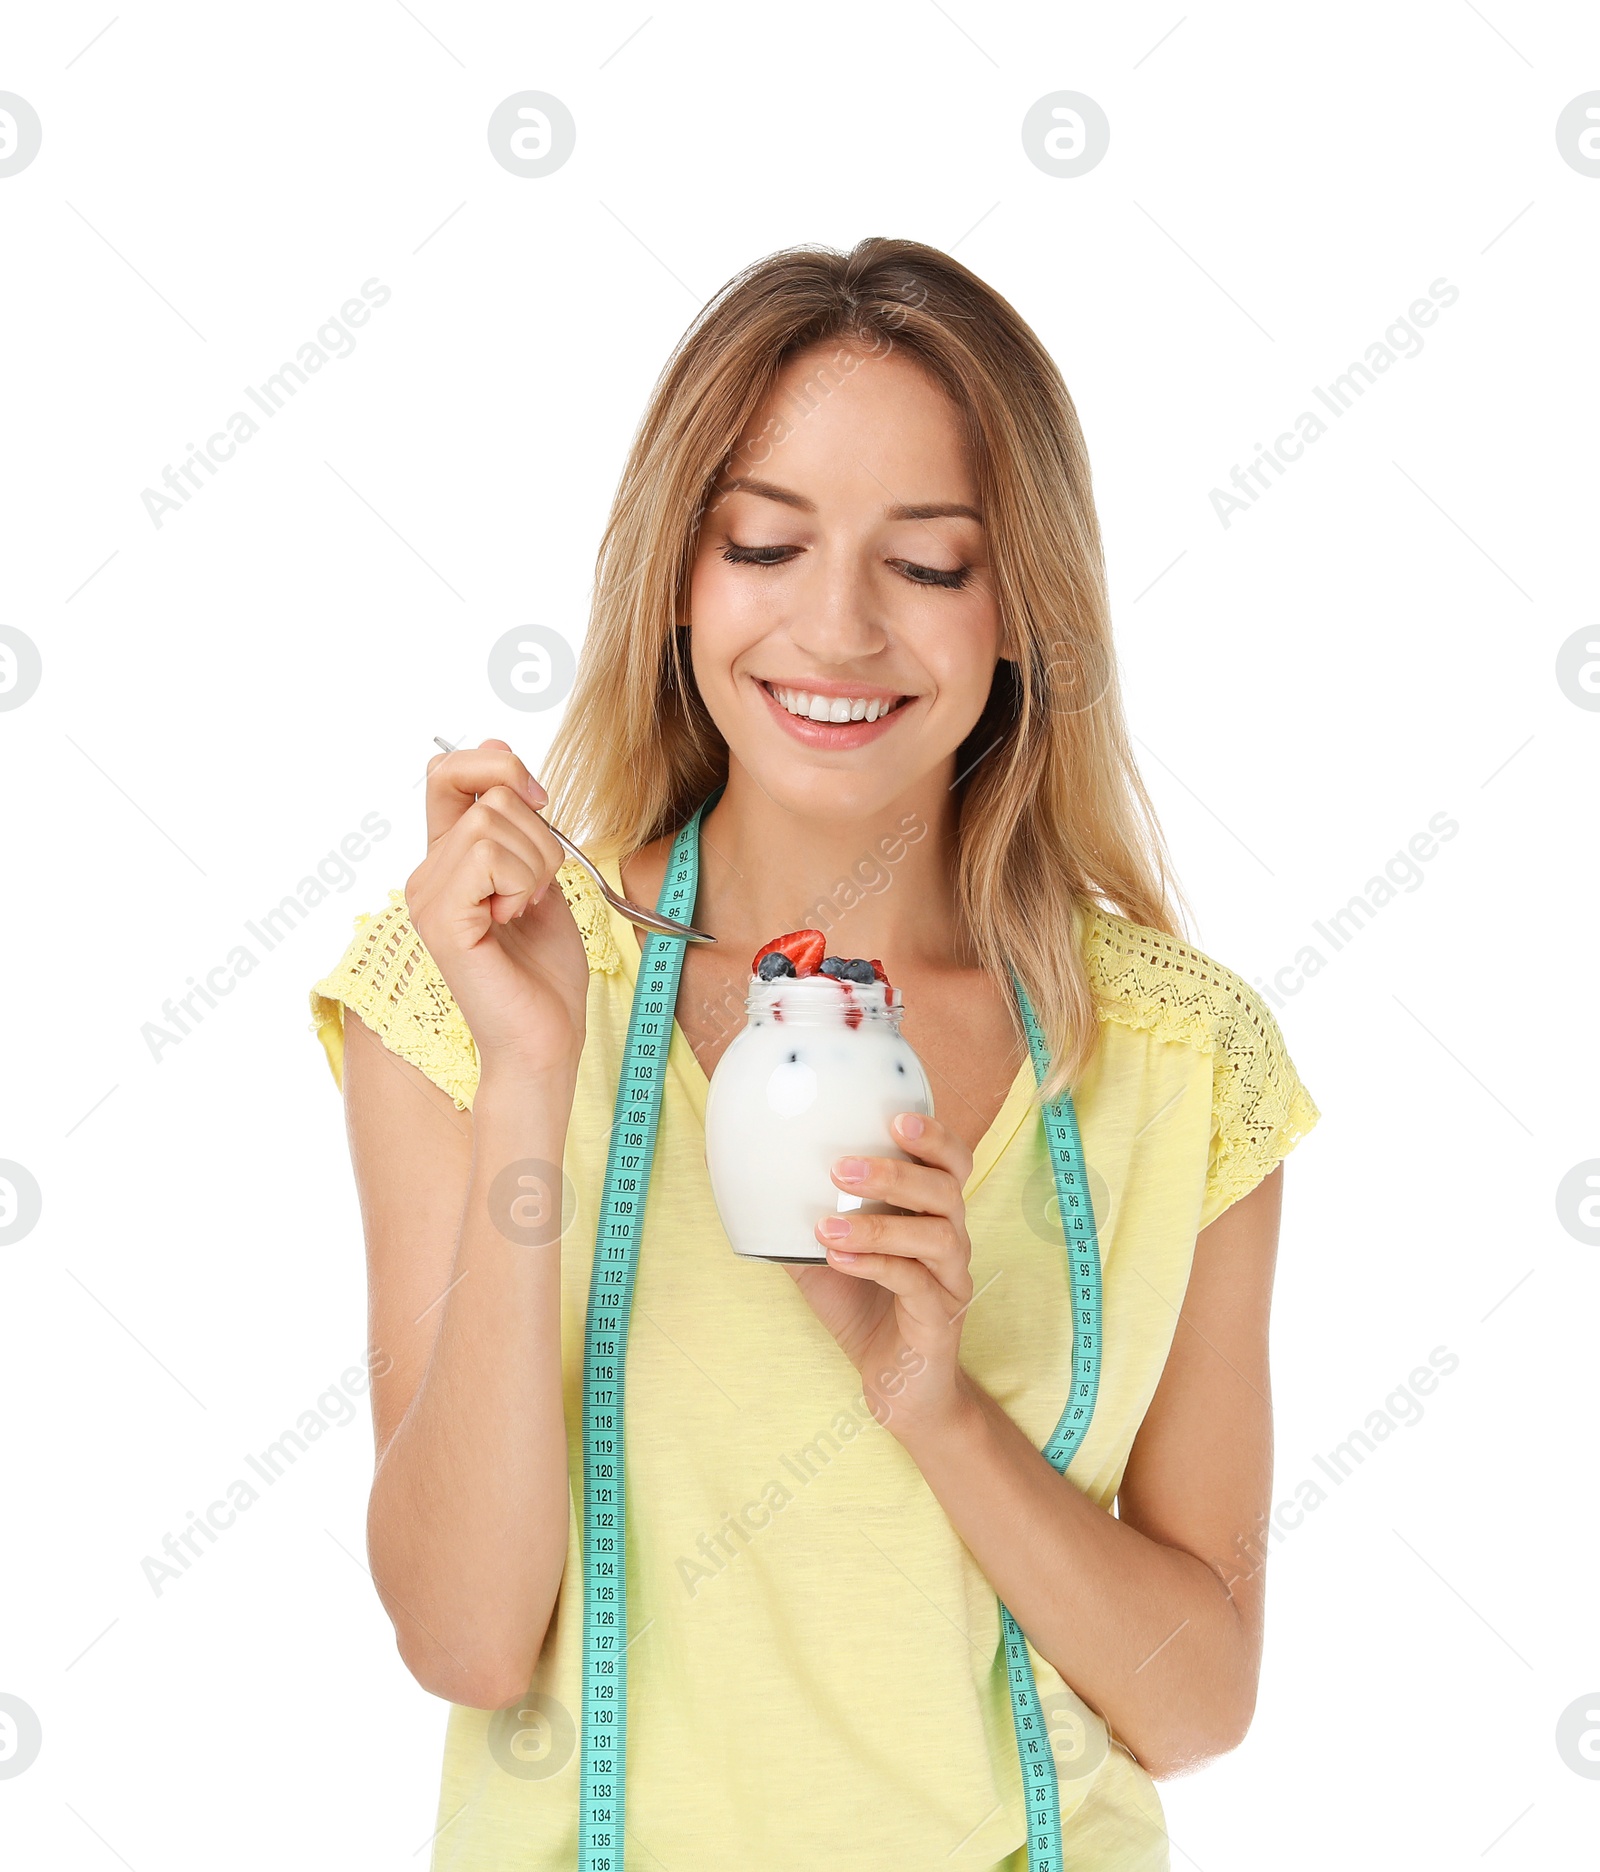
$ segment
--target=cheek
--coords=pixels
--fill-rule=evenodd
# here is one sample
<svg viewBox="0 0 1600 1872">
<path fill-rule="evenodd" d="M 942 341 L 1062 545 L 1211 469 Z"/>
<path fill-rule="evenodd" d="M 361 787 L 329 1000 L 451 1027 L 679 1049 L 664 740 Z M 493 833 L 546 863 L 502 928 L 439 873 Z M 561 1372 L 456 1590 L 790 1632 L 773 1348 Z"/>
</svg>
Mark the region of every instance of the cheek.
<svg viewBox="0 0 1600 1872">
<path fill-rule="evenodd" d="M 690 651 L 697 682 L 704 694 L 709 687 L 726 687 L 732 663 L 765 635 L 769 620 L 752 581 L 712 553 L 697 558 L 691 572 L 689 595 Z"/>
<path fill-rule="evenodd" d="M 696 558 L 691 572 L 688 613 L 692 641 L 697 650 L 707 649 L 727 632 L 729 626 L 730 596 L 722 574 L 726 569 L 709 556 Z"/>
<path fill-rule="evenodd" d="M 986 601 L 961 610 L 963 615 L 942 620 L 938 630 L 924 634 L 918 644 L 919 658 L 935 680 L 942 697 L 975 719 L 988 697 L 1001 649 L 999 620 L 994 606 Z"/>
<path fill-rule="evenodd" d="M 697 556 L 690 577 L 690 622 L 719 634 L 760 635 L 782 617 L 789 603 L 784 594 L 793 590 L 795 576 L 789 567 L 767 571 L 748 566 L 730 564 L 715 550 Z"/>
</svg>

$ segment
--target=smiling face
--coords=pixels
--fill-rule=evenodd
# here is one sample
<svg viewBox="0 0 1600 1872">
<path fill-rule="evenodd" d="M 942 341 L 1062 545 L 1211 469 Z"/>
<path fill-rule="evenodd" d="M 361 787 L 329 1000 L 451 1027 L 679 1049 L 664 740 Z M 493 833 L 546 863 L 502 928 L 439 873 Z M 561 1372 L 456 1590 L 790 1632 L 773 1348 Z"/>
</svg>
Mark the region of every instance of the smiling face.
<svg viewBox="0 0 1600 1872">
<path fill-rule="evenodd" d="M 958 412 L 938 384 L 902 349 L 873 354 L 829 342 L 793 358 L 735 449 L 705 518 L 692 571 L 689 614 L 692 665 L 701 696 L 731 755 L 771 800 L 802 817 L 865 817 L 884 811 L 924 781 L 953 781 L 955 753 L 982 713 L 1003 643 L 979 498 Z"/>
</svg>

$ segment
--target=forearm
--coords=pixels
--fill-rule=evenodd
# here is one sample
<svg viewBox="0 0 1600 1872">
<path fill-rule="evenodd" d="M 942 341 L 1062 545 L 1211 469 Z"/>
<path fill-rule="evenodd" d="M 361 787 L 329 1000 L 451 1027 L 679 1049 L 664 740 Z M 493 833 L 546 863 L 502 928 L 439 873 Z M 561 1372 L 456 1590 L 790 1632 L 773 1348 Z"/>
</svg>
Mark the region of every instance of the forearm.
<svg viewBox="0 0 1600 1872">
<path fill-rule="evenodd" d="M 918 1428 L 904 1439 L 923 1475 L 985 1575 L 1031 1641 L 1153 1775 L 1176 1773 L 1238 1744 L 1253 1710 L 1258 1659 L 1221 1578 L 1197 1556 L 1150 1539 L 1101 1508 L 1052 1468 L 1000 1406 L 969 1378 L 962 1379 L 959 1405 L 938 1424 Z"/>
<path fill-rule="evenodd" d="M 452 1700 L 495 1708 L 524 1690 L 557 1597 L 566 1556 L 570 1502 L 560 1343 L 559 1173 L 572 1092 L 570 1076 L 480 1084 L 473 1115 L 473 1156 L 457 1247 L 430 1360 L 408 1410 L 381 1456 L 369 1503 L 369 1544 L 375 1584 L 395 1625 L 402 1654 L 419 1681 Z M 490 1189 L 506 1166 L 529 1161 L 557 1167 L 551 1241 L 527 1246 L 508 1238 L 491 1216 Z"/>
</svg>

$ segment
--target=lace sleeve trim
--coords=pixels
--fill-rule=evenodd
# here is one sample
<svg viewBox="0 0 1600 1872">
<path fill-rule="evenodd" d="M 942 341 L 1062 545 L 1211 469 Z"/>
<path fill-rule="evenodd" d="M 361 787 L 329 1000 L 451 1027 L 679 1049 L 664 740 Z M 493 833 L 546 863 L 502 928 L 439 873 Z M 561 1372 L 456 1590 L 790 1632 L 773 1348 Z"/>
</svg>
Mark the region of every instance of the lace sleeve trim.
<svg viewBox="0 0 1600 1872">
<path fill-rule="evenodd" d="M 622 969 L 622 957 L 615 940 L 609 906 L 592 879 L 582 866 L 570 861 L 561 866 L 556 876 L 582 937 L 591 972 L 614 974 Z"/>
<path fill-rule="evenodd" d="M 1200 1227 L 1250 1191 L 1311 1130 L 1321 1115 L 1293 1065 L 1277 1021 L 1259 993 L 1232 970 L 1174 937 L 1094 908 L 1089 919 L 1084 953 L 1096 991 L 1098 1018 L 1188 1045 L 1212 1058 L 1212 1135 Z"/>
<path fill-rule="evenodd" d="M 336 1081 L 342 1084 L 344 1009 L 352 1009 L 392 1052 L 409 1061 L 450 1096 L 458 1109 L 470 1109 L 481 1066 L 472 1035 L 445 981 L 410 920 L 402 891 L 390 890 L 388 908 L 356 919 L 356 934 L 335 969 L 311 989 L 312 1028 L 323 1045 Z M 591 973 L 615 973 L 622 967 L 605 902 L 582 867 L 567 863 L 556 876 L 582 937 Z"/>
</svg>

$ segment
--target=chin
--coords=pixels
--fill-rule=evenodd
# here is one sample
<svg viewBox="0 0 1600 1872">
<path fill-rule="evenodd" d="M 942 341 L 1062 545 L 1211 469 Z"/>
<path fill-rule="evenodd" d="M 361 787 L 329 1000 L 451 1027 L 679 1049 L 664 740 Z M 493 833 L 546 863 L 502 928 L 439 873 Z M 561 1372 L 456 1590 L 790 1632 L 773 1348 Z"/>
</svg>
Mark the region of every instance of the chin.
<svg viewBox="0 0 1600 1872">
<path fill-rule="evenodd" d="M 782 810 L 802 819 L 824 820 L 836 824 L 875 821 L 891 810 L 922 776 L 913 766 L 877 761 L 869 768 L 845 768 L 819 760 L 752 758 L 749 752 L 733 748 L 731 757 L 743 767 L 759 790 Z"/>
</svg>

